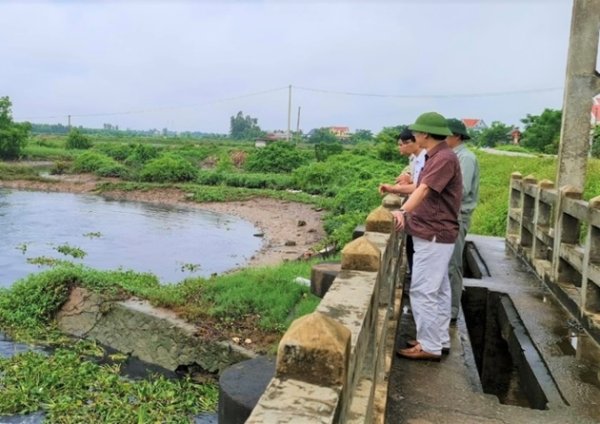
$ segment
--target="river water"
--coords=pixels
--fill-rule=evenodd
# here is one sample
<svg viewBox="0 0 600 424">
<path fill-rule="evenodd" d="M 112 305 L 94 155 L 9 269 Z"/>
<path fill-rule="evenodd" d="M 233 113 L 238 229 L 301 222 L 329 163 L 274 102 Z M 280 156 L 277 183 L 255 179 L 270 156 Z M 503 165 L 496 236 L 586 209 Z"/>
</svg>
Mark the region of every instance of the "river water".
<svg viewBox="0 0 600 424">
<path fill-rule="evenodd" d="M 232 216 L 191 208 L 174 207 L 137 202 L 110 200 L 97 196 L 65 193 L 34 192 L 0 189 L 0 287 L 7 287 L 27 275 L 47 268 L 47 266 L 30 263 L 35 258 L 47 258 L 70 261 L 103 270 L 120 268 L 153 273 L 164 283 L 178 282 L 189 276 L 209 276 L 214 273 L 221 273 L 242 265 L 261 248 L 262 240 L 252 235 L 259 231 L 250 223 Z M 82 259 L 69 255 L 69 248 L 78 248 L 86 254 Z"/>
</svg>

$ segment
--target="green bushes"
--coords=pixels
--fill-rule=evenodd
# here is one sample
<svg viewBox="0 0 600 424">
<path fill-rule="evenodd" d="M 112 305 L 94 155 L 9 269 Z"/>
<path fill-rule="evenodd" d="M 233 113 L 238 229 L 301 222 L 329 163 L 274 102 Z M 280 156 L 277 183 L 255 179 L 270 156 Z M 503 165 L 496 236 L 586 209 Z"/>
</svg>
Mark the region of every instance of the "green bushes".
<svg viewBox="0 0 600 424">
<path fill-rule="evenodd" d="M 373 157 L 356 155 L 349 152 L 344 153 L 329 157 L 326 162 L 313 162 L 297 169 L 292 174 L 294 181 L 294 185 L 307 192 L 333 195 L 345 189 L 348 184 L 359 182 L 367 187 L 366 180 L 374 179 L 378 181 L 373 188 L 376 193 L 378 182 L 393 181 L 403 167 L 403 162 L 384 162 Z"/>
<path fill-rule="evenodd" d="M 255 172 L 280 173 L 290 172 L 308 162 L 308 157 L 295 146 L 286 142 L 281 141 L 272 143 L 263 148 L 257 149 L 248 156 L 245 166 L 248 171 Z"/>
<path fill-rule="evenodd" d="M 107 168 L 119 166 L 118 162 L 102 153 L 91 151 L 87 151 L 78 156 L 75 160 L 71 168 L 72 172 L 95 172 L 102 168 Z"/>
<path fill-rule="evenodd" d="M 118 161 L 124 161 L 131 153 L 133 144 L 104 143 L 98 143 L 94 146 L 94 150 L 98 151 Z"/>
<path fill-rule="evenodd" d="M 197 178 L 198 170 L 191 163 L 179 156 L 172 154 L 166 154 L 147 163 L 142 169 L 140 173 L 140 177 L 141 181 L 162 183 L 167 182 L 186 182 L 193 181 Z"/>
<path fill-rule="evenodd" d="M 317 160 L 321 162 L 326 160 L 330 156 L 342 153 L 343 149 L 342 144 L 337 141 L 329 143 L 319 143 L 315 145 L 315 156 Z"/>
<path fill-rule="evenodd" d="M 90 138 L 82 133 L 79 129 L 73 128 L 69 133 L 67 138 L 66 145 L 66 149 L 89 149 L 93 144 Z"/>
<path fill-rule="evenodd" d="M 133 145 L 135 146 L 130 145 L 130 153 L 124 161 L 126 165 L 134 167 L 141 167 L 149 161 L 158 157 L 160 152 L 160 151 L 157 147 L 145 144 L 139 144 Z"/>
<path fill-rule="evenodd" d="M 199 171 L 196 182 L 205 185 L 224 185 L 234 187 L 240 187 L 258 189 L 268 189 L 283 190 L 292 187 L 293 179 L 289 175 L 275 174 L 234 173 L 234 172 L 229 173 L 214 171 Z"/>
</svg>

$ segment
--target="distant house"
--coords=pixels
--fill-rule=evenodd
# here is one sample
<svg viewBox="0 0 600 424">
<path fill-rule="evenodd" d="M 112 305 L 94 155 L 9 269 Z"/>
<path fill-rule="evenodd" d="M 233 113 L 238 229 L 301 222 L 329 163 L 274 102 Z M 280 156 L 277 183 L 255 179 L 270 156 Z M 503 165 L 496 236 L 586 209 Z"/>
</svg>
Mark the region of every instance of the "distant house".
<svg viewBox="0 0 600 424">
<path fill-rule="evenodd" d="M 287 140 L 287 134 L 282 131 L 275 131 L 267 133 L 263 136 L 255 139 L 255 147 L 260 148 L 266 147 L 268 144 L 279 141 Z"/>
<path fill-rule="evenodd" d="M 350 137 L 349 128 L 350 127 L 333 126 L 332 127 L 328 127 L 328 130 L 333 134 L 340 139 L 346 139 Z"/>
<path fill-rule="evenodd" d="M 594 97 L 591 112 L 591 122 L 593 126 L 595 126 L 600 125 L 600 95 Z"/>
<path fill-rule="evenodd" d="M 482 130 L 488 128 L 487 124 L 481 119 L 480 119 L 463 118 L 462 121 L 465 125 L 467 129 L 474 130 Z"/>
<path fill-rule="evenodd" d="M 520 139 L 522 134 L 518 127 L 513 127 L 512 131 L 510 133 L 512 144 L 516 145 L 520 145 Z"/>
</svg>

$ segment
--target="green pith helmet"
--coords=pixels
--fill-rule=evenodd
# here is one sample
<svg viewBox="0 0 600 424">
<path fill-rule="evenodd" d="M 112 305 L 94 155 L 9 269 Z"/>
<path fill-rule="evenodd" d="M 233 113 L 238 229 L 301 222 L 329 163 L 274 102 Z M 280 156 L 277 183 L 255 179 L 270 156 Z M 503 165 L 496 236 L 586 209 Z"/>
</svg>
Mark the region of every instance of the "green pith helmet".
<svg viewBox="0 0 600 424">
<path fill-rule="evenodd" d="M 411 131 L 445 136 L 449 136 L 453 135 L 447 125 L 447 121 L 441 114 L 434 112 L 429 112 L 421 114 L 416 120 L 415 123 L 408 127 Z"/>
<path fill-rule="evenodd" d="M 447 125 L 451 132 L 455 135 L 460 135 L 463 140 L 467 140 L 471 138 L 469 135 L 465 125 L 461 120 L 455 118 L 451 118 L 447 120 Z"/>
</svg>

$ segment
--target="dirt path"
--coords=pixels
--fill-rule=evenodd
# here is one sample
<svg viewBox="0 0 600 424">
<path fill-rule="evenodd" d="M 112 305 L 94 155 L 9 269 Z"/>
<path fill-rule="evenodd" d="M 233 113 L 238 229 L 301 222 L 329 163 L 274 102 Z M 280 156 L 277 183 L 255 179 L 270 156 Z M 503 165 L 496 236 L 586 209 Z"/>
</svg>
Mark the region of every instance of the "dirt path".
<svg viewBox="0 0 600 424">
<path fill-rule="evenodd" d="M 182 206 L 207 210 L 236 216 L 251 222 L 259 229 L 263 239 L 262 247 L 245 266 L 269 265 L 279 263 L 285 260 L 293 260 L 310 252 L 312 247 L 326 236 L 322 223 L 322 212 L 315 210 L 313 206 L 309 205 L 266 198 L 256 198 L 244 201 L 216 203 L 195 203 L 186 199 L 182 191 L 175 189 L 159 189 L 146 191 L 117 191 L 103 192 L 102 196 L 111 199 L 135 201 Z M 100 179 L 92 175 L 66 175 L 49 182 L 19 180 L 11 181 L 0 181 L 0 187 L 27 190 L 64 192 L 94 194 L 98 182 L 110 181 L 110 179 Z"/>
</svg>

